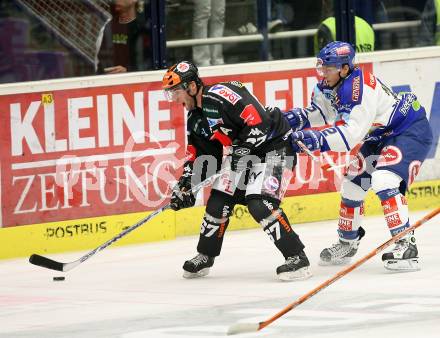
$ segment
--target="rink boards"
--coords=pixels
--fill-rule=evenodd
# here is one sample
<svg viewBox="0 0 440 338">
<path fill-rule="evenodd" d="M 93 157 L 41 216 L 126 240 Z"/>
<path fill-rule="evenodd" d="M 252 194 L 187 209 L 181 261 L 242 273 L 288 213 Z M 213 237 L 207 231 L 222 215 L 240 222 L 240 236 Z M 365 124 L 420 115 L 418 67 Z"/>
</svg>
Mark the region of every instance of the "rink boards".
<svg viewBox="0 0 440 338">
<path fill-rule="evenodd" d="M 7 258 L 27 256 L 33 253 L 43 254 L 95 248 L 137 222 L 148 213 L 136 213 L 104 216 L 75 220 L 12 227 L 1 229 L 0 244 L 0 250 L 1 258 Z M 171 211 L 166 211 L 122 239 L 114 245 L 122 245 L 174 239 L 179 236 L 198 234 L 204 210 L 203 205 L 177 212 Z M 293 227 L 299 223 L 329 220 L 328 226 L 336 229 L 337 225 L 335 219 L 338 218 L 340 198 L 337 192 L 288 197 L 283 202 L 282 207 L 289 217 Z M 440 196 L 440 180 L 420 182 L 414 183 L 407 195 L 410 211 L 420 210 L 438 207 Z M 246 207 L 236 206 L 228 229 L 233 230 L 254 228 L 260 226 L 251 218 Z M 382 208 L 378 199 L 370 190 L 365 205 L 365 215 L 377 215 L 382 213 Z"/>
<path fill-rule="evenodd" d="M 0 120 L 3 127 L 0 146 L 1 168 L 0 258 L 25 256 L 35 252 L 48 253 L 94 248 L 136 222 L 147 213 L 167 203 L 171 185 L 181 168 L 185 151 L 185 114 L 181 106 L 169 106 L 159 86 L 163 70 L 121 75 L 58 80 L 6 85 L 0 85 Z M 440 74 L 434 70 L 440 69 L 440 47 L 383 52 L 360 55 L 359 61 L 364 69 L 371 70 L 396 91 L 413 90 L 426 109 L 434 131 L 435 144 L 409 193 L 409 205 L 412 210 L 436 207 L 440 200 L 440 152 L 438 143 L 440 126 Z M 292 60 L 201 68 L 201 75 L 207 83 L 230 80 L 242 81 L 265 105 L 276 106 L 285 109 L 308 104 L 311 91 L 317 80 L 314 74 L 314 59 Z M 337 217 L 339 206 L 338 188 L 342 177 L 341 171 L 325 172 L 305 156 L 300 156 L 294 179 L 290 184 L 283 206 L 293 223 L 332 219 Z M 116 245 L 173 239 L 177 236 L 198 233 L 203 206 L 177 212 L 168 211 L 120 241 Z M 256 227 L 245 208 L 236 207 L 230 228 L 237 229 Z M 370 193 L 366 209 L 367 214 L 381 213 L 380 204 L 375 196 Z M 331 154 L 321 156 L 322 163 L 347 163 L 350 157 Z"/>
</svg>

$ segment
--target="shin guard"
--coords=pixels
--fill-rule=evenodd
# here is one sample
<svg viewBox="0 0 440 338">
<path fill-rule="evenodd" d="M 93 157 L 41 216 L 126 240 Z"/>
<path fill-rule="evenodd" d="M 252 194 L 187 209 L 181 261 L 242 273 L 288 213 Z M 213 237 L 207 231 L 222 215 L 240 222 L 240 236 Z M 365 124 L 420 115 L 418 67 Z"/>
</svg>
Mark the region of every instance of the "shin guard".
<svg viewBox="0 0 440 338">
<path fill-rule="evenodd" d="M 260 224 L 273 242 L 286 259 L 289 257 L 297 255 L 305 248 L 299 237 L 293 230 L 290 225 L 289 221 L 284 213 L 281 209 L 275 209 L 271 215 L 259 221 Z"/>
<path fill-rule="evenodd" d="M 364 206 L 363 201 L 355 201 L 343 198 L 341 200 L 340 209 L 338 225 L 338 233 L 340 238 L 347 242 L 349 242 L 358 239 L 359 236 L 358 231 L 361 225 L 363 219 L 364 213 Z"/>
<path fill-rule="evenodd" d="M 210 257 L 215 257 L 219 255 L 221 250 L 222 245 L 225 232 L 229 223 L 229 219 L 227 217 L 221 218 L 216 218 L 207 213 L 206 212 L 201 225 L 199 241 L 197 248 L 197 251 L 206 255 Z"/>
<path fill-rule="evenodd" d="M 383 209 L 384 216 L 390 232 L 392 236 L 396 235 L 405 229 L 409 227 L 408 206 L 405 196 L 401 194 L 397 188 L 395 189 L 389 189 L 381 191 L 377 193 L 378 197 L 380 198 Z"/>
</svg>

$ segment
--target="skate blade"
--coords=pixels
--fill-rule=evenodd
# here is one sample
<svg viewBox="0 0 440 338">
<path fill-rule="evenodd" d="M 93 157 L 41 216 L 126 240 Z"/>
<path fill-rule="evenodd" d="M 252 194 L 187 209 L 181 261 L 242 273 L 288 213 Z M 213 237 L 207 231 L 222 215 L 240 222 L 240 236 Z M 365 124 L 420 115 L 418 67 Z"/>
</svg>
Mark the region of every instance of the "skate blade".
<svg viewBox="0 0 440 338">
<path fill-rule="evenodd" d="M 285 272 L 278 274 L 278 278 L 282 281 L 290 282 L 291 281 L 304 280 L 309 278 L 313 275 L 312 274 L 310 270 L 309 267 L 304 267 L 298 270 L 289 272 Z"/>
<path fill-rule="evenodd" d="M 183 277 L 184 278 L 188 279 L 199 278 L 203 277 L 208 275 L 210 270 L 209 268 L 205 268 L 195 273 L 189 272 L 184 270 Z"/>
<path fill-rule="evenodd" d="M 388 270 L 395 272 L 405 272 L 416 271 L 420 270 L 420 268 L 418 258 L 413 258 L 411 259 L 404 259 L 400 260 L 396 259 L 388 260 L 383 261 L 384 265 L 384 267 Z"/>
<path fill-rule="evenodd" d="M 349 264 L 351 262 L 351 258 L 348 258 L 347 257 L 337 260 L 329 261 L 325 261 L 321 259 L 318 261 L 318 265 L 323 266 L 340 266 Z"/>
</svg>

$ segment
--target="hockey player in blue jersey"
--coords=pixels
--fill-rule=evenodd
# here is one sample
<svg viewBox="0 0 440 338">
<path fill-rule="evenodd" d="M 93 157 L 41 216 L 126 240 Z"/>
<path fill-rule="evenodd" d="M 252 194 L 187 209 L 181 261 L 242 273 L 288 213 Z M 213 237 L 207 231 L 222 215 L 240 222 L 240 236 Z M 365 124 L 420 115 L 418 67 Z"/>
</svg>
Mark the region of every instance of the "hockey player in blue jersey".
<svg viewBox="0 0 440 338">
<path fill-rule="evenodd" d="M 372 188 L 381 201 L 386 222 L 392 236 L 409 227 L 408 205 L 404 194 L 418 172 L 432 144 L 432 133 L 425 111 L 413 93 L 404 93 L 396 94 L 371 73 L 362 70 L 353 63 L 355 52 L 350 44 L 336 41 L 328 44 L 317 55 L 317 70 L 322 79 L 314 89 L 311 106 L 306 108 L 296 108 L 285 113 L 293 130 L 292 145 L 295 151 L 301 151 L 296 141 L 301 141 L 311 150 L 346 152 L 361 143 L 362 145 L 357 155 L 356 165 L 351 164 L 343 180 L 341 190 L 341 203 L 338 230 L 339 239 L 335 244 L 322 250 L 320 257 L 320 265 L 336 265 L 348 263 L 356 253 L 361 239 L 365 233 L 361 225 L 363 217 L 363 205 L 367 191 Z M 390 251 L 383 254 L 382 258 L 385 268 L 396 271 L 413 271 L 419 269 L 418 251 L 414 234 L 410 233 L 396 243 Z M 320 130 L 308 129 L 318 126 L 326 126 Z"/>
</svg>

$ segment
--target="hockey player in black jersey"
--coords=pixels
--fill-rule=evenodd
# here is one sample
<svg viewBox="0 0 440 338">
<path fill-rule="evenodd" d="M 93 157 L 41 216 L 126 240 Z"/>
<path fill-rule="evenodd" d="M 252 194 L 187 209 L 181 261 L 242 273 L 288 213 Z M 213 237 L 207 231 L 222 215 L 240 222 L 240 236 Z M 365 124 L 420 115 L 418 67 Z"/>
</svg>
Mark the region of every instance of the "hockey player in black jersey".
<svg viewBox="0 0 440 338">
<path fill-rule="evenodd" d="M 235 81 L 204 85 L 198 74 L 197 66 L 187 61 L 182 61 L 169 68 L 163 78 L 163 89 L 169 101 L 183 104 L 188 111 L 187 128 L 187 155 L 184 169 L 171 198 L 171 207 L 176 210 L 193 206 L 196 200 L 191 191 L 191 181 L 197 171 L 204 172 L 197 164 L 197 159 L 204 155 L 209 155 L 217 159 L 217 170 L 221 168 L 228 170 L 213 185 L 203 218 L 196 256 L 183 264 L 185 279 L 206 276 L 213 265 L 215 257 L 220 255 L 224 234 L 229 222 L 229 218 L 236 204 L 247 205 L 249 212 L 269 236 L 285 259 L 285 263 L 278 267 L 276 271 L 279 279 L 287 281 L 310 278 L 309 262 L 303 250 L 304 246 L 296 233 L 292 230 L 287 217 L 279 206 L 296 162 L 296 155 L 291 149 L 289 141 L 291 128 L 278 109 L 267 110 L 240 82 Z M 229 149 L 229 155 L 223 158 L 223 147 Z"/>
</svg>

